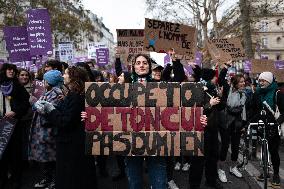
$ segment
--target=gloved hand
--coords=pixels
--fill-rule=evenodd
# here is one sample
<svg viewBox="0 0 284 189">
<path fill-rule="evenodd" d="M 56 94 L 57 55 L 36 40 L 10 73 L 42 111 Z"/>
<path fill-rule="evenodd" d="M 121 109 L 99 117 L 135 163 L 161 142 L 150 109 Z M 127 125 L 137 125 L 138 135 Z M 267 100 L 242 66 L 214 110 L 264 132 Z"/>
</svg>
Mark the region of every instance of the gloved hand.
<svg viewBox="0 0 284 189">
<path fill-rule="evenodd" d="M 37 111 L 38 113 L 43 114 L 45 113 L 44 106 L 42 103 L 42 100 L 39 100 L 35 102 L 33 106 L 33 109 Z"/>
<path fill-rule="evenodd" d="M 54 106 L 52 103 L 45 101 L 41 101 L 41 103 L 44 107 L 44 109 L 45 113 L 49 113 L 56 108 Z"/>
</svg>

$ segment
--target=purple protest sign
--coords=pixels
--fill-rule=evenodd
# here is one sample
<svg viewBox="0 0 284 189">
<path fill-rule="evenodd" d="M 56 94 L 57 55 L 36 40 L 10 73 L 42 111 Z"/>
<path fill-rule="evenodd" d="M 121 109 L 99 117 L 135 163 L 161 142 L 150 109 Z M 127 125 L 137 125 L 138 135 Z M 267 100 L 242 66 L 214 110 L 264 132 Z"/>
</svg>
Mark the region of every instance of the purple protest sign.
<svg viewBox="0 0 284 189">
<path fill-rule="evenodd" d="M 33 83 L 33 87 L 32 96 L 36 97 L 37 100 L 43 95 L 45 91 L 44 82 L 45 81 L 35 80 Z"/>
<path fill-rule="evenodd" d="M 251 61 L 249 60 L 245 60 L 243 64 L 244 71 L 247 73 L 251 73 L 252 67 Z"/>
<path fill-rule="evenodd" d="M 274 64 L 276 69 L 284 69 L 284 61 L 283 60 L 281 61 L 275 61 Z"/>
<path fill-rule="evenodd" d="M 189 74 L 190 75 L 192 75 L 194 73 L 192 67 L 188 65 L 184 65 L 184 68 L 185 72 Z"/>
<path fill-rule="evenodd" d="M 167 54 L 164 58 L 164 67 L 171 62 L 171 58 L 169 54 Z"/>
<path fill-rule="evenodd" d="M 74 57 L 72 61 L 74 63 L 83 62 L 87 62 L 91 60 L 87 57 L 89 56 L 83 56 L 81 57 Z"/>
<path fill-rule="evenodd" d="M 30 51 L 28 39 L 28 35 L 27 30 L 25 26 L 22 26 L 18 27 L 4 27 L 4 36 L 6 43 L 6 47 L 9 54 L 9 58 L 11 62 L 28 61 L 31 59 L 30 55 Z"/>
<path fill-rule="evenodd" d="M 198 51 L 195 53 L 195 63 L 200 67 L 201 67 L 202 61 L 202 52 Z"/>
<path fill-rule="evenodd" d="M 30 54 L 33 55 L 52 55 L 52 50 L 53 52 L 52 45 L 52 38 L 49 14 L 47 9 L 31 9 L 27 11 L 27 28 L 29 40 L 30 48 Z"/>
<path fill-rule="evenodd" d="M 104 66 L 108 64 L 109 58 L 109 49 L 107 48 L 98 48 L 100 49 L 96 49 L 97 59 L 97 65 L 100 66 Z"/>
</svg>

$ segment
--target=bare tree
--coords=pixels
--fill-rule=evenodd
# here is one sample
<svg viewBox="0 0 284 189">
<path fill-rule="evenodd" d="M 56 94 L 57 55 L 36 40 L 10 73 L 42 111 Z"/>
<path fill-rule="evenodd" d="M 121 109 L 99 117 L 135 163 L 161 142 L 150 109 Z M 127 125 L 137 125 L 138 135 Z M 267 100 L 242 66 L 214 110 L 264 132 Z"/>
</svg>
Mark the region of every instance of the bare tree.
<svg viewBox="0 0 284 189">
<path fill-rule="evenodd" d="M 252 47 L 251 27 L 250 12 L 250 4 L 249 0 L 240 0 L 239 3 L 241 15 L 242 30 L 243 36 L 244 49 L 246 54 L 248 58 L 253 58 L 254 56 L 253 50 Z"/>
</svg>

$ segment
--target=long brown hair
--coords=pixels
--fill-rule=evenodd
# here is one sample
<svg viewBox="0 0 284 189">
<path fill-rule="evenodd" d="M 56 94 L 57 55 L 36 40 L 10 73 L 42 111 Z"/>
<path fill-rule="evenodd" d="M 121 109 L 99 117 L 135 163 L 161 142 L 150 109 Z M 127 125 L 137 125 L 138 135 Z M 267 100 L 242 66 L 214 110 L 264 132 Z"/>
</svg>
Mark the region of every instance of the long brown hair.
<svg viewBox="0 0 284 189">
<path fill-rule="evenodd" d="M 83 94 L 84 92 L 85 86 L 85 82 L 86 82 L 90 81 L 88 75 L 88 73 L 82 68 L 71 66 L 73 67 L 69 67 L 67 70 L 69 76 L 70 82 L 68 85 L 69 90 L 72 92 L 78 93 L 79 94 Z"/>
<path fill-rule="evenodd" d="M 245 79 L 243 74 L 237 74 L 231 78 L 231 83 L 234 89 L 237 90 L 238 90 L 238 85 L 242 78 L 244 78 Z"/>
</svg>

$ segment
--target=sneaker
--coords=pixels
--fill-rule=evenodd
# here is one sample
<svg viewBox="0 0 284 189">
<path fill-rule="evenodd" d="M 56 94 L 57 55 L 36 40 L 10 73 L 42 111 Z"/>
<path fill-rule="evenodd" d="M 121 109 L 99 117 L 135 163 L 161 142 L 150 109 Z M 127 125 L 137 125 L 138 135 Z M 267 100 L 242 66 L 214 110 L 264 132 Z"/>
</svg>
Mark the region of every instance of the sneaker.
<svg viewBox="0 0 284 189">
<path fill-rule="evenodd" d="M 182 171 L 189 171 L 190 165 L 189 163 L 185 163 L 182 168 Z"/>
<path fill-rule="evenodd" d="M 34 188 L 43 188 L 48 186 L 49 185 L 49 181 L 48 183 L 47 179 L 42 179 L 42 180 L 34 185 Z"/>
<path fill-rule="evenodd" d="M 279 175 L 273 175 L 273 177 L 271 181 L 272 188 L 280 188 L 280 179 Z"/>
<path fill-rule="evenodd" d="M 47 189 L 55 189 L 56 187 L 55 188 L 55 184 L 56 183 L 52 182 L 46 187 L 44 188 Z"/>
<path fill-rule="evenodd" d="M 168 188 L 171 189 L 179 189 L 177 185 L 175 184 L 174 180 L 172 180 L 168 182 Z"/>
<path fill-rule="evenodd" d="M 178 162 L 177 162 L 174 168 L 174 170 L 179 171 L 181 168 L 181 164 Z"/>
<path fill-rule="evenodd" d="M 234 175 L 239 178 L 242 178 L 243 177 L 241 172 L 240 172 L 236 166 L 232 168 L 230 166 L 230 173 Z"/>
<path fill-rule="evenodd" d="M 262 172 L 260 175 L 256 177 L 257 181 L 263 182 L 264 180 L 264 176 Z M 267 176 L 268 180 L 270 178 L 270 174 L 268 174 Z"/>
<path fill-rule="evenodd" d="M 219 178 L 222 183 L 227 183 L 227 178 L 224 170 L 220 169 L 218 169 L 218 174 Z"/>
</svg>

